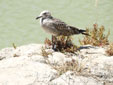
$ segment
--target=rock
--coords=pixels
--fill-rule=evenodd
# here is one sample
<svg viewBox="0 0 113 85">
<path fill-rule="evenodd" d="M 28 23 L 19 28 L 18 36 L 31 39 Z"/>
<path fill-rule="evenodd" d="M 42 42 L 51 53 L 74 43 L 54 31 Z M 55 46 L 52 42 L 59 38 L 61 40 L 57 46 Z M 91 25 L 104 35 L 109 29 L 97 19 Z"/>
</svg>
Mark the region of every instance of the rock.
<svg viewBox="0 0 113 85">
<path fill-rule="evenodd" d="M 51 85 L 103 85 L 103 83 L 98 81 L 98 80 L 95 79 L 91 77 L 88 77 L 77 75 L 73 72 L 68 71 L 68 72 L 65 73 L 58 78 L 54 79 L 50 84 Z"/>
<path fill-rule="evenodd" d="M 30 57 L 30 56 L 39 54 L 40 56 L 41 54 L 41 50 L 42 46 L 45 46 L 41 44 L 29 44 L 31 45 L 27 45 L 18 47 L 15 49 L 11 47 L 12 48 L 5 48 L 0 51 L 0 60 L 4 59 L 5 58 L 15 57 L 24 56 Z"/>
<path fill-rule="evenodd" d="M 1 50 L 0 53 L 0 60 L 7 58 L 13 57 L 14 55 L 14 48 L 5 48 Z"/>
<path fill-rule="evenodd" d="M 113 56 L 109 57 L 111 56 L 106 56 L 105 49 L 105 48 L 90 46 L 92 47 L 87 50 L 85 48 L 85 52 L 84 49 L 82 51 L 80 55 L 88 56 L 83 59 L 82 58 L 82 62 L 84 66 L 85 69 L 86 67 L 89 71 L 91 76 L 92 75 L 96 76 L 96 78 L 98 78 L 100 80 L 106 81 L 113 82 L 113 61 L 112 63 L 113 59 Z"/>
<path fill-rule="evenodd" d="M 31 44 L 29 45 L 17 47 L 17 49 L 15 49 L 15 54 L 18 56 L 25 56 L 29 57 L 33 55 L 37 55 L 37 54 L 41 55 L 41 48 L 45 45 L 39 44 Z"/>
<path fill-rule="evenodd" d="M 6 48 L 1 50 L 0 53 L 0 85 L 113 85 L 113 56 L 107 56 L 105 51 L 106 49 L 105 48 L 92 46 L 91 45 L 81 46 L 78 52 L 75 53 L 77 54 L 66 53 L 66 54 L 59 52 L 55 52 L 51 49 L 45 49 L 46 54 L 47 55 L 43 56 L 42 47 L 44 48 L 44 45 L 40 44 L 29 44 L 31 45 L 26 45 L 15 48 L 17 49 L 11 48 Z"/>
<path fill-rule="evenodd" d="M 50 64 L 57 65 L 61 65 L 65 63 L 65 59 L 66 57 L 64 56 L 67 56 L 63 54 L 58 52 L 54 52 L 53 54 L 48 56 L 48 61 L 49 59 Z"/>
<path fill-rule="evenodd" d="M 29 56 L 29 58 L 25 56 L 20 56 L 22 57 L 17 57 L 4 60 L 3 59 L 0 63 L 0 85 L 26 85 L 30 84 L 33 85 L 37 84 L 36 85 L 40 84 L 40 85 L 44 84 L 45 85 L 49 82 L 56 77 L 57 73 L 55 70 L 50 67 L 51 66 L 43 63 L 40 63 L 36 61 L 32 61 L 32 58 L 31 60 Z"/>
<path fill-rule="evenodd" d="M 113 57 L 110 57 L 103 56 L 96 58 L 90 62 L 89 66 L 90 68 L 90 74 L 95 75 L 101 79 L 105 81 L 111 81 L 112 83 L 113 79 Z"/>
</svg>

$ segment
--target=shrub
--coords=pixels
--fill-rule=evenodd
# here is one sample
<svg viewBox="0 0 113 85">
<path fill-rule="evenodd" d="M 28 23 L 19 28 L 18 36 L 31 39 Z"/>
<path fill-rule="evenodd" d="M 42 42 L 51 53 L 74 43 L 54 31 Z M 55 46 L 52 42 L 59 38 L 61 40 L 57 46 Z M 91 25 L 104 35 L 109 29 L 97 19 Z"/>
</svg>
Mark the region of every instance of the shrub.
<svg viewBox="0 0 113 85">
<path fill-rule="evenodd" d="M 94 24 L 92 29 L 87 29 L 89 28 L 86 29 L 87 33 L 91 36 L 86 36 L 82 39 L 84 40 L 79 40 L 79 41 L 81 45 L 85 45 L 89 44 L 95 46 L 100 46 L 109 45 L 108 36 L 109 38 L 110 31 L 109 31 L 106 36 L 104 33 L 105 29 L 104 26 L 98 27 L 98 25 L 96 24 Z"/>
<path fill-rule="evenodd" d="M 108 56 L 113 56 L 113 43 L 111 43 L 108 47 L 106 51 L 106 52 Z"/>
<path fill-rule="evenodd" d="M 78 62 L 78 61 L 73 59 L 72 61 L 68 61 L 66 62 L 62 65 L 59 65 L 55 66 L 57 65 L 52 65 L 53 68 L 58 71 L 58 74 L 59 76 L 62 75 L 62 74 L 67 72 L 68 71 L 72 71 L 80 73 L 84 70 L 82 64 Z"/>
<path fill-rule="evenodd" d="M 66 37 L 66 36 L 58 36 L 58 37 L 56 37 L 54 36 L 52 39 L 53 39 L 52 41 L 46 38 L 45 43 L 46 45 L 48 45 L 48 46 L 52 46 L 53 50 L 55 50 L 55 51 L 60 51 L 60 52 L 70 52 L 73 53 L 77 51 L 77 46 L 72 43 L 72 40 L 71 37 Z M 53 41 L 53 42 L 52 42 Z"/>
</svg>

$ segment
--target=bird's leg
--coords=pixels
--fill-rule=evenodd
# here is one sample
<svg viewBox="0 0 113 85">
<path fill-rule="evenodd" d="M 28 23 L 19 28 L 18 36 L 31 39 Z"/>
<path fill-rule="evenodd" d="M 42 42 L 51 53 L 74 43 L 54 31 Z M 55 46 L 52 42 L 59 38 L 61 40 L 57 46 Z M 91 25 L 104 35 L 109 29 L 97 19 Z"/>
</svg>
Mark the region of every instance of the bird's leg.
<svg viewBox="0 0 113 85">
<path fill-rule="evenodd" d="M 56 44 L 57 40 L 56 36 L 53 36 L 52 34 L 52 49 L 56 50 L 54 49 L 56 49 Z"/>
<path fill-rule="evenodd" d="M 73 44 L 72 43 L 70 36 L 67 36 L 66 44 L 68 48 L 69 47 Z"/>
<path fill-rule="evenodd" d="M 52 43 L 53 45 L 53 40 L 54 36 L 52 34 Z"/>
<path fill-rule="evenodd" d="M 67 40 L 69 40 L 70 36 L 67 36 Z"/>
<path fill-rule="evenodd" d="M 65 36 L 67 37 L 66 42 L 66 43 L 70 40 L 70 36 Z"/>
</svg>

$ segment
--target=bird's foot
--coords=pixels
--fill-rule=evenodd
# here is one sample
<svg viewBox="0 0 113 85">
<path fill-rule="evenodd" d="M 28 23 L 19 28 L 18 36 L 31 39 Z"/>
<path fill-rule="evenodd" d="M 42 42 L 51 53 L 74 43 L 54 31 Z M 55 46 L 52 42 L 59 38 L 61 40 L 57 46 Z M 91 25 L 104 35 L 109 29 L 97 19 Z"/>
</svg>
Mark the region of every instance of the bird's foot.
<svg viewBox="0 0 113 85">
<path fill-rule="evenodd" d="M 57 51 L 57 37 L 52 35 L 52 49 L 56 51 Z"/>
</svg>

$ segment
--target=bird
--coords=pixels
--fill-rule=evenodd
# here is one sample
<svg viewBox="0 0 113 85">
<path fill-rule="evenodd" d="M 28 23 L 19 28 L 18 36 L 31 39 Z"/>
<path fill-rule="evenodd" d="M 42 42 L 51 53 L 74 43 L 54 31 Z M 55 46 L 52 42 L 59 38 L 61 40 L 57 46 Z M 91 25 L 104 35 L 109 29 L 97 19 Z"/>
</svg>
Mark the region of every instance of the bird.
<svg viewBox="0 0 113 85">
<path fill-rule="evenodd" d="M 86 33 L 86 30 L 80 29 L 78 28 L 67 24 L 61 20 L 53 17 L 49 11 L 48 10 L 44 10 L 44 12 L 43 10 L 37 18 L 36 16 L 36 19 L 40 19 L 40 24 L 45 31 L 53 35 L 54 36 L 58 36 L 62 35 L 65 36 L 69 36 L 77 34 L 90 35 Z"/>
<path fill-rule="evenodd" d="M 44 11 L 43 10 L 37 18 L 36 16 L 36 19 L 40 19 L 40 24 L 44 30 L 52 35 L 52 49 L 56 51 L 61 50 L 59 49 L 63 49 L 60 47 L 66 48 L 64 47 L 66 46 L 63 47 L 63 44 L 59 44 L 59 40 L 57 40 L 57 36 L 66 36 L 67 38 L 66 42 L 65 40 L 67 47 L 72 45 L 72 42 L 70 40 L 70 36 L 77 34 L 89 35 L 88 36 L 90 35 L 85 31 L 87 30 L 80 29 L 78 28 L 67 24 L 61 20 L 53 17 L 49 11 L 47 10 Z M 63 42 L 61 38 L 60 43 L 62 43 Z"/>
</svg>

